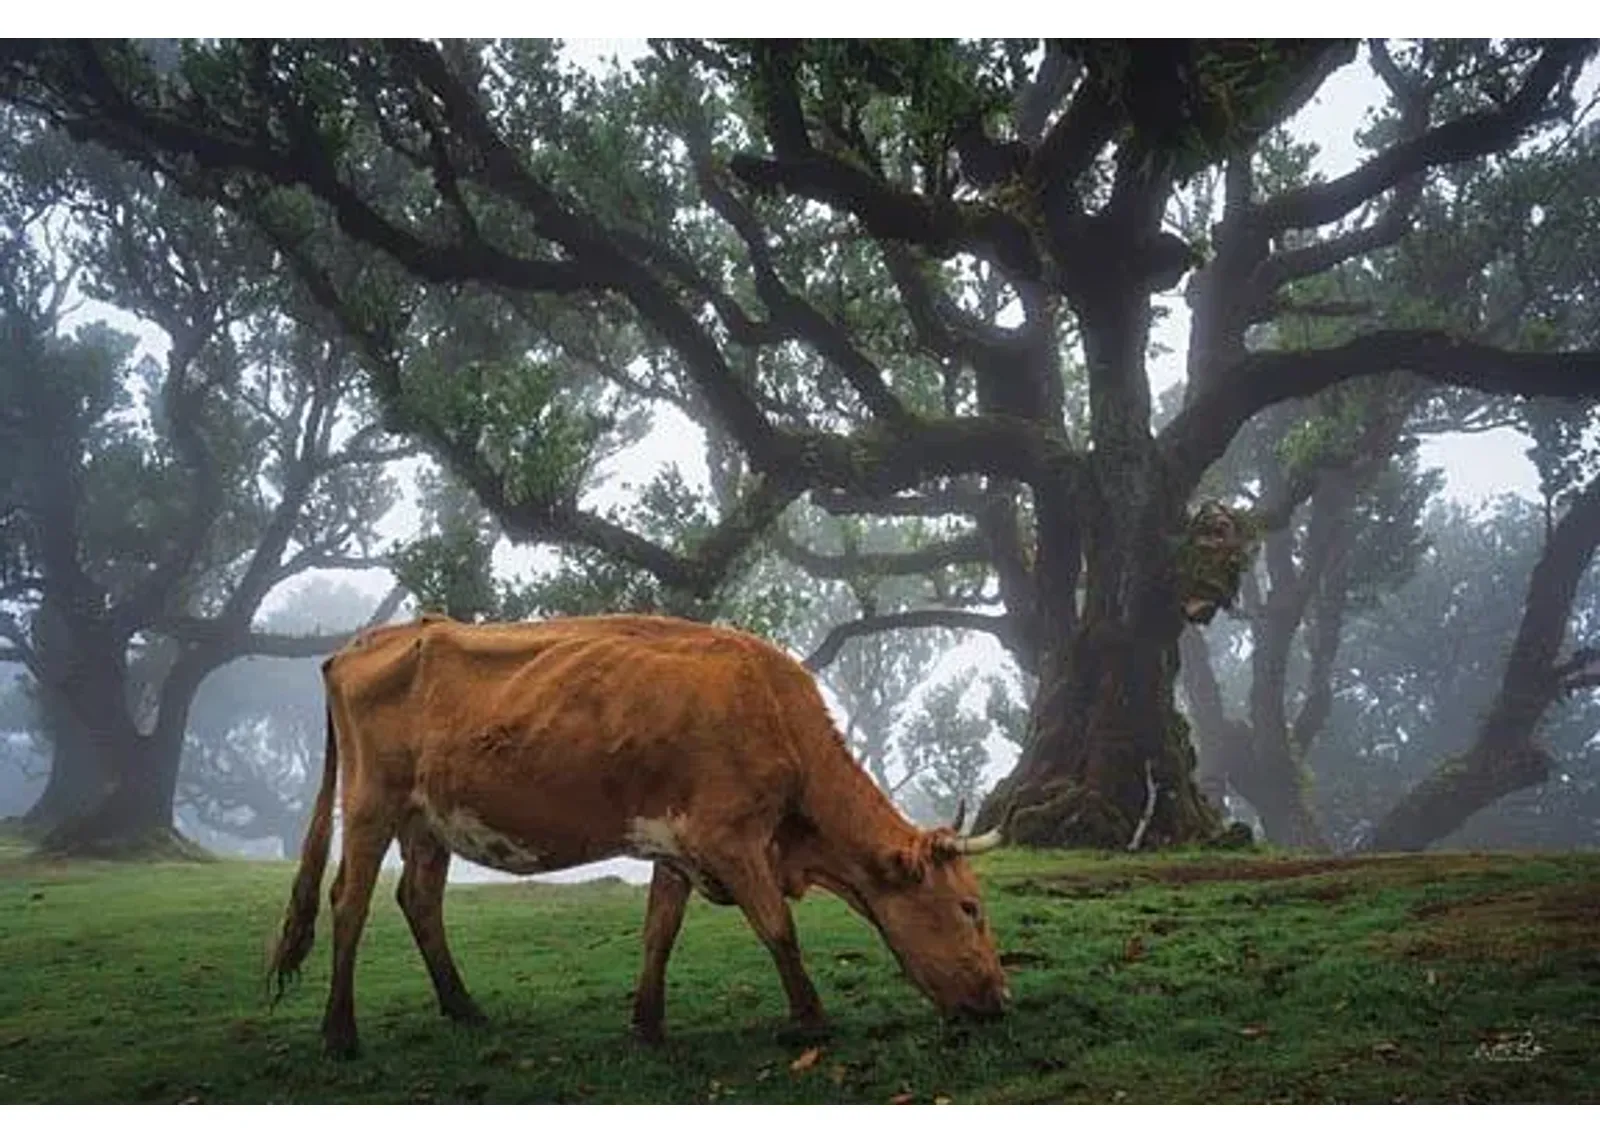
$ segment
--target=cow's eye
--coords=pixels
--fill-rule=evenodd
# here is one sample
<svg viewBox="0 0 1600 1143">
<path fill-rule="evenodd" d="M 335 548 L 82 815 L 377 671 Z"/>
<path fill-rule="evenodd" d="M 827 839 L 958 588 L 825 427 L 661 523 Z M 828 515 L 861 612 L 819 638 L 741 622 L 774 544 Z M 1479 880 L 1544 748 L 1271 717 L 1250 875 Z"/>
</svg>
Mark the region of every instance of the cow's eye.
<svg viewBox="0 0 1600 1143">
<path fill-rule="evenodd" d="M 961 902 L 961 909 L 974 924 L 979 924 L 982 920 L 982 908 L 980 902 L 970 899 Z"/>
</svg>

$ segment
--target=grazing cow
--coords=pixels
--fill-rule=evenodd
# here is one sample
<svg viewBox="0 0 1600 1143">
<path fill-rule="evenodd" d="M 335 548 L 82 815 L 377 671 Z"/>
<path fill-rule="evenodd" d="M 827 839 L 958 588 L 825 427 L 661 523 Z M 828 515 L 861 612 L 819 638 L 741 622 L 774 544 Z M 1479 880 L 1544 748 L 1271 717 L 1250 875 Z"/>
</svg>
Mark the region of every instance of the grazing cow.
<svg viewBox="0 0 1600 1143">
<path fill-rule="evenodd" d="M 329 724 L 324 772 L 272 969 L 280 990 L 309 952 L 330 837 L 335 783 L 342 787 L 343 855 L 332 887 L 333 971 L 322 1034 L 329 1053 L 348 1056 L 357 1048 L 352 986 L 356 950 L 383 855 L 396 837 L 405 860 L 397 895 L 446 1015 L 465 1022 L 483 1019 L 457 972 L 442 925 L 442 897 L 451 853 L 511 873 L 531 875 L 624 854 L 655 862 L 644 929 L 645 954 L 632 1017 L 636 1034 L 653 1043 L 662 1033 L 665 969 L 692 887 L 718 904 L 737 904 L 773 956 L 796 1023 L 814 1031 L 823 1021 L 819 998 L 802 964 L 786 896 L 797 898 L 813 883 L 835 893 L 876 927 L 915 984 L 946 1014 L 998 1015 L 1009 995 L 974 877 L 963 856 L 998 845 L 999 832 L 968 839 L 949 827 L 923 831 L 908 823 L 853 760 L 806 669 L 782 651 L 749 634 L 665 617 L 619 615 L 524 624 L 468 625 L 434 616 L 365 633 L 323 664 Z"/>
</svg>

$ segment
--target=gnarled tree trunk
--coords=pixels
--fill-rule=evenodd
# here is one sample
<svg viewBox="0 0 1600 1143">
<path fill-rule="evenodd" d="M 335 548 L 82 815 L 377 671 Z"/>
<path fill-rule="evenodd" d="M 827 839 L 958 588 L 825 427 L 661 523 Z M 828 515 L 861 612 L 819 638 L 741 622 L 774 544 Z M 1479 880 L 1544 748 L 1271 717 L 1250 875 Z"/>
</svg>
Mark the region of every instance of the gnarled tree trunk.
<svg viewBox="0 0 1600 1143">
<path fill-rule="evenodd" d="M 1097 306 L 1079 305 L 1090 381 L 1095 450 L 1057 487 L 1037 486 L 1039 623 L 1039 684 L 1019 765 L 987 802 L 979 825 L 1011 814 L 1010 838 L 1024 844 L 1121 848 L 1189 842 L 1214 835 L 1220 819 L 1195 785 L 1195 756 L 1186 722 L 1176 708 L 1177 642 L 1186 620 L 1177 557 L 1189 525 L 1184 497 L 1170 488 L 1150 427 L 1149 386 L 1144 369 L 1149 313 L 1145 295 L 1132 290 L 1106 295 Z M 1080 567 L 1085 591 L 1081 613 L 1074 609 Z"/>
<path fill-rule="evenodd" d="M 40 849 L 50 854 L 112 857 L 145 852 L 185 857 L 199 856 L 199 848 L 179 837 L 173 826 L 175 798 L 189 709 L 198 686 L 212 665 L 210 655 L 191 651 L 178 657 L 162 683 L 154 727 L 142 733 L 128 708 L 125 666 L 120 657 L 101 652 L 82 658 L 69 681 L 74 688 L 73 711 L 85 730 L 87 745 L 110 778 L 109 786 L 94 803 L 58 822 L 41 840 Z"/>
<path fill-rule="evenodd" d="M 63 699 L 44 688 L 41 698 L 51 751 L 51 763 L 46 785 L 40 796 L 19 820 L 28 833 L 45 833 L 64 821 L 87 812 L 104 796 L 112 780 L 100 762 L 88 732 Z"/>
</svg>

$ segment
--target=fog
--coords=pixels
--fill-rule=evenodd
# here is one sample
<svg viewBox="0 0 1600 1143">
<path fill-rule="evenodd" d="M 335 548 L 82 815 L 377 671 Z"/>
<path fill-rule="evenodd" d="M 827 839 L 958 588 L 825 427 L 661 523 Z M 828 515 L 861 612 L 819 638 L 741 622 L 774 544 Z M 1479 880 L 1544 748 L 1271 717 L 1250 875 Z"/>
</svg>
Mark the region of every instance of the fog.
<svg viewBox="0 0 1600 1143">
<path fill-rule="evenodd" d="M 1313 775 L 1311 799 L 1336 849 L 1361 845 L 1383 812 L 1442 757 L 1469 749 L 1517 629 L 1522 595 L 1552 521 L 1528 435 L 1515 415 L 1489 431 L 1419 431 L 1406 480 L 1440 479 L 1413 509 L 1419 534 L 1398 570 L 1347 616 L 1331 708 L 1323 736 L 1302 760 Z M 208 675 L 193 696 L 176 799 L 179 831 L 220 852 L 271 858 L 292 857 L 320 773 L 322 702 L 317 656 L 275 659 L 245 654 Z M 931 816 L 940 797 L 921 789 L 933 763 L 909 754 L 911 721 L 941 687 L 961 687 L 959 714 L 978 719 L 991 687 L 1013 693 L 1013 705 L 1026 705 L 1027 687 L 1011 653 L 988 635 L 961 632 L 925 653 L 913 682 L 881 716 L 881 739 L 868 741 L 866 698 L 847 689 L 844 665 L 820 673 L 833 716 L 862 751 L 881 755 L 887 781 L 904 783 L 901 804 L 920 817 Z M 288 637 L 359 629 L 395 584 L 382 556 L 437 529 L 418 489 L 433 462 L 410 456 L 383 465 L 395 491 L 360 540 L 361 555 L 285 577 L 261 595 L 256 629 Z M 1592 847 L 1600 843 L 1600 771 L 1595 748 L 1600 721 L 1591 692 L 1577 688 L 1563 697 L 1543 732 L 1556 761 L 1548 782 L 1516 793 L 1475 817 L 1457 841 L 1486 846 Z M 611 451 L 584 486 L 580 507 L 618 518 L 636 502 L 637 492 L 674 471 L 697 497 L 714 495 L 706 432 L 676 406 L 648 401 L 648 430 Z M 1388 93 L 1364 59 L 1339 71 L 1287 125 L 1292 141 L 1316 145 L 1311 177 L 1329 180 L 1359 164 L 1365 152 L 1354 141 Z M 6 707 L 0 750 L 0 816 L 23 814 L 44 794 L 53 744 L 21 663 L 0 664 Z M 151 386 L 172 353 L 172 340 L 156 323 L 74 287 L 59 328 L 66 337 L 100 322 L 132 334 L 150 369 L 125 378 L 129 393 Z M 1217 620 L 1205 637 L 1227 719 L 1237 722 L 1250 703 L 1251 657 L 1260 638 L 1248 606 Z M 1157 406 L 1186 382 L 1185 349 L 1193 334 L 1185 281 L 1158 297 L 1149 370 Z M 497 534 L 492 568 L 502 577 L 532 579 L 556 574 L 561 550 L 550 545 L 516 544 Z M 1016 765 L 1020 741 L 987 724 L 977 732 L 983 765 L 970 793 L 982 795 Z M 567 57 L 604 76 L 610 56 L 632 59 L 646 49 L 642 40 L 574 41 Z M 1600 626 L 1600 601 L 1591 569 L 1574 598 L 1568 647 L 1581 647 Z M 819 587 L 811 609 L 775 634 L 801 657 L 815 649 L 828 599 Z M 1397 642 L 1401 635 L 1426 643 L 1443 606 L 1463 633 L 1454 661 L 1433 663 L 1430 648 Z M 617 860 L 544 875 L 543 880 L 649 876 L 645 862 Z M 1235 776 L 1223 797 L 1229 814 L 1261 828 L 1264 821 Z M 1312 656 L 1302 636 L 1286 669 L 1291 686 L 1311 690 Z M 449 875 L 460 882 L 510 878 L 459 859 Z M 30 233 L 64 242 L 72 222 L 34 219 Z M 1264 570 L 1261 556 L 1246 590 L 1277 589 L 1281 572 Z M 1265 479 L 1245 472 L 1231 491 L 1258 493 Z M 1591 66 L 1575 97 L 1582 105 L 1596 87 Z M 934 753 L 955 755 L 965 743 L 938 739 Z M 356 433 L 351 412 L 330 441 Z M 140 656 L 160 657 L 153 643 L 136 648 Z M 1237 446 L 1228 463 L 1249 467 Z"/>
</svg>

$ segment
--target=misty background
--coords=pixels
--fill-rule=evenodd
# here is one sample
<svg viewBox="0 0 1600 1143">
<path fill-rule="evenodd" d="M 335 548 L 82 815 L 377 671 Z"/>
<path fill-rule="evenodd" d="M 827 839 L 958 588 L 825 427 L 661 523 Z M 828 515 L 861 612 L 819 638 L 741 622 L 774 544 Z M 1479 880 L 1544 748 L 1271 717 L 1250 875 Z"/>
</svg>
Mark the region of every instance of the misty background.
<svg viewBox="0 0 1600 1143">
<path fill-rule="evenodd" d="M 1302 759 L 1310 801 L 1328 841 L 1339 850 L 1359 845 L 1387 809 L 1442 758 L 1469 748 L 1521 618 L 1522 594 L 1552 524 L 1552 485 L 1529 454 L 1541 447 L 1519 417 L 1505 415 L 1463 432 L 1444 419 L 1416 436 L 1400 480 L 1413 534 L 1345 621 L 1325 729 Z M 829 705 L 864 763 L 907 813 L 925 823 L 948 817 L 957 802 L 974 803 L 1014 766 L 1025 730 L 1028 684 L 998 640 L 987 634 L 930 630 L 888 632 L 853 640 L 819 672 Z M 179 831 L 218 852 L 272 859 L 294 854 L 322 764 L 323 711 L 318 658 L 244 655 L 210 672 L 196 690 L 184 738 L 176 804 Z M 492 548 L 492 571 L 509 582 L 553 574 L 561 561 L 554 547 L 513 543 L 484 518 L 472 496 L 421 455 L 400 455 L 377 464 L 393 493 L 369 504 L 382 514 L 363 522 L 361 567 L 309 569 L 276 582 L 262 595 L 257 628 L 288 637 L 351 631 L 368 622 L 398 585 L 389 565 L 452 521 L 472 518 Z M 1555 765 L 1547 781 L 1500 799 L 1450 836 L 1449 845 L 1503 848 L 1594 848 L 1600 841 L 1600 708 L 1593 691 L 1577 688 L 1553 711 L 1541 731 Z M 649 487 L 690 498 L 711 496 L 715 447 L 698 424 L 669 403 L 653 401 L 633 440 L 605 459 L 584 487 L 584 507 L 622 513 Z M 1359 142 L 1390 94 L 1365 58 L 1339 71 L 1289 123 L 1281 148 L 1312 145 L 1305 160 L 1313 177 L 1333 178 L 1360 162 Z M 21 663 L 0 663 L 0 817 L 24 814 L 45 792 L 52 740 Z M 768 571 L 772 591 L 800 599 L 767 632 L 800 657 L 812 654 L 860 605 L 860 588 L 814 579 L 791 563 Z M 74 288 L 63 301 L 64 334 L 100 321 L 137 339 L 132 385 L 150 391 L 172 354 L 172 338 L 154 323 Z M 1203 635 L 1221 702 L 1236 715 L 1247 708 L 1256 638 L 1247 597 L 1240 616 L 1224 612 Z M 1151 368 L 1158 406 L 1176 399 L 1191 330 L 1182 284 L 1160 297 Z M 564 53 L 599 77 L 645 53 L 643 40 L 573 41 Z M 1589 569 L 1572 604 L 1571 643 L 1600 633 L 1600 579 Z M 608 874 L 641 880 L 646 864 L 618 861 L 548 876 L 556 881 Z M 874 606 L 884 610 L 913 598 L 911 577 L 876 579 Z M 1218 789 L 1230 815 L 1261 829 L 1262 815 L 1234 782 Z M 820 548 L 833 540 L 826 520 L 808 517 L 794 531 Z M 48 214 L 29 225 L 59 244 L 74 224 Z M 889 524 L 868 526 L 854 542 L 873 549 L 874 527 L 889 547 L 899 535 Z M 500 876 L 457 859 L 450 875 L 466 880 Z M 1580 106 L 1592 101 L 1597 77 L 1591 64 L 1576 94 Z M 1289 672 L 1302 680 L 1311 667 L 1299 649 Z M 411 591 L 391 614 L 404 617 L 418 605 Z M 1290 429 L 1298 414 L 1288 409 L 1278 429 Z M 355 431 L 342 422 L 330 441 Z"/>
</svg>

